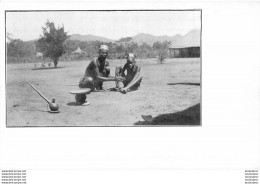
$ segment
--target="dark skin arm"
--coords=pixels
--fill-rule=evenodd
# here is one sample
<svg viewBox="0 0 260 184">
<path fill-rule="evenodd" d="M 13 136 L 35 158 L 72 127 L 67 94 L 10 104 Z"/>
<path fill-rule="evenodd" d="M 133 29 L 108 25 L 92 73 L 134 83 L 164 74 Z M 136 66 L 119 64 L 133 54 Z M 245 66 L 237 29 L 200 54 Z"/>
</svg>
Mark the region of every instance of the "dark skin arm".
<svg viewBox="0 0 260 184">
<path fill-rule="evenodd" d="M 135 74 L 133 79 L 131 81 L 126 87 L 122 88 L 122 90 L 127 90 L 133 86 L 134 85 L 136 85 L 134 84 L 138 81 L 136 81 L 140 75 L 140 68 L 141 67 L 137 66 L 137 70 Z"/>
<path fill-rule="evenodd" d="M 104 77 L 100 76 L 100 74 L 97 63 L 95 62 L 97 61 L 93 61 L 94 71 L 94 79 L 98 81 L 105 81 L 103 82 L 108 81 L 122 81 L 125 79 L 122 77 Z"/>
<path fill-rule="evenodd" d="M 129 84 L 125 87 L 120 89 L 120 92 L 125 94 L 125 92 L 126 94 L 128 90 L 132 87 L 138 82 L 140 81 L 140 74 L 141 76 L 140 72 L 140 68 L 141 67 L 137 66 L 137 69 L 133 78 Z"/>
<path fill-rule="evenodd" d="M 123 75 L 128 66 L 128 64 L 126 63 L 123 68 L 122 71 L 121 75 L 122 73 Z"/>
</svg>

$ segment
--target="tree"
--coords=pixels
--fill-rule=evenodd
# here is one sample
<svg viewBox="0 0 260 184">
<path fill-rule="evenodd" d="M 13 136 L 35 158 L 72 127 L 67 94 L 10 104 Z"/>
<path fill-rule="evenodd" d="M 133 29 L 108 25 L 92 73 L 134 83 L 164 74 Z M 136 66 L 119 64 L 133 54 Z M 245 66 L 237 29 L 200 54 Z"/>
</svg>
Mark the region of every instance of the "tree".
<svg viewBox="0 0 260 184">
<path fill-rule="evenodd" d="M 115 42 L 128 42 L 132 41 L 132 37 L 124 37 L 126 38 L 122 38 Z"/>
<path fill-rule="evenodd" d="M 150 53 L 152 49 L 151 46 L 144 42 L 139 46 L 138 47 L 135 52 L 138 57 L 143 58 L 147 58 L 148 54 L 149 53 Z"/>
<path fill-rule="evenodd" d="M 66 53 L 70 53 L 74 51 L 79 47 L 80 43 L 80 41 L 76 40 L 66 40 L 65 45 L 65 51 Z"/>
<path fill-rule="evenodd" d="M 134 42 L 132 42 L 126 45 L 126 51 L 133 53 L 138 49 L 138 44 Z"/>
<path fill-rule="evenodd" d="M 37 49 L 44 54 L 44 56 L 51 58 L 53 60 L 55 68 L 57 67 L 58 61 L 60 56 L 65 53 L 65 42 L 69 36 L 68 37 L 67 32 L 64 31 L 64 26 L 56 28 L 53 22 L 50 22 L 48 19 L 44 27 L 42 27 L 43 32 L 43 36 L 42 34 L 41 37 L 37 42 Z"/>
<path fill-rule="evenodd" d="M 157 58 L 159 63 L 162 64 L 168 56 L 168 53 L 169 47 L 171 43 L 172 42 L 165 41 L 163 42 L 155 42 L 153 45 L 153 49 L 156 50 L 157 50 L 157 57 L 159 58 Z"/>
<path fill-rule="evenodd" d="M 28 42 L 23 42 L 22 40 L 18 39 L 9 39 L 12 40 L 8 43 L 7 44 L 7 56 L 16 57 L 18 58 L 16 59 L 21 59 L 21 58 L 29 56 L 34 54 L 35 52 L 35 50 L 33 44 Z"/>
</svg>

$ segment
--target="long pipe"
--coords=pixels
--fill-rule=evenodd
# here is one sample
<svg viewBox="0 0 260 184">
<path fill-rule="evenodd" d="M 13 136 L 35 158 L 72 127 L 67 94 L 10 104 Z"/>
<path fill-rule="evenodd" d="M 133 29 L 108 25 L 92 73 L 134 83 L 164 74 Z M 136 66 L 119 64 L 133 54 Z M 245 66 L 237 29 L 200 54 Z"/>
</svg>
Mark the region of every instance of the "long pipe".
<svg viewBox="0 0 260 184">
<path fill-rule="evenodd" d="M 31 83 L 27 82 L 41 97 L 49 103 L 50 103 L 52 102 L 48 99 L 35 88 Z"/>
</svg>

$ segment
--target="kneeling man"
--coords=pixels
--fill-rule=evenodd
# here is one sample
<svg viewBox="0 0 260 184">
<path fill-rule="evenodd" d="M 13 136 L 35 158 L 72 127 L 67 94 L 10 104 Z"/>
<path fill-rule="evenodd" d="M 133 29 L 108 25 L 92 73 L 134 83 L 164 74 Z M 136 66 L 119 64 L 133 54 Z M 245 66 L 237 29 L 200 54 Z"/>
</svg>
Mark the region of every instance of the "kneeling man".
<svg viewBox="0 0 260 184">
<path fill-rule="evenodd" d="M 119 81 L 123 82 L 125 79 L 122 77 L 118 76 L 112 77 L 110 76 L 110 72 L 109 63 L 107 59 L 109 48 L 105 45 L 101 45 L 99 48 L 99 54 L 98 58 L 91 60 L 89 64 L 86 68 L 84 76 L 80 79 L 79 86 L 81 88 L 89 88 L 92 90 L 90 91 L 102 90 L 103 88 L 103 82 L 110 81 L 114 81 L 119 82 Z M 86 95 L 78 94 L 75 97 L 77 101 L 84 101 L 86 97 L 84 96 Z"/>
<path fill-rule="evenodd" d="M 124 78 L 119 76 L 111 77 L 110 76 L 110 72 L 109 63 L 107 59 L 108 53 L 109 48 L 105 45 L 101 45 L 99 49 L 99 56 L 91 61 L 90 62 L 85 71 L 85 73 L 84 77 L 80 79 L 79 86 L 81 88 L 91 88 L 92 90 L 93 91 L 98 90 L 102 90 L 103 88 L 103 82 L 110 81 L 122 81 L 126 80 Z"/>
<path fill-rule="evenodd" d="M 136 63 L 134 54 L 130 53 L 126 55 L 127 62 L 122 69 L 122 67 L 116 67 L 116 76 L 120 76 L 126 79 L 123 81 L 124 87 L 120 89 L 119 89 L 121 93 L 125 94 L 130 91 L 135 90 L 137 90 L 140 85 L 142 78 L 142 77 L 140 74 L 140 68 Z M 119 88 L 119 82 L 116 82 L 116 87 Z M 126 74 L 125 75 L 125 70 L 128 73 Z"/>
</svg>

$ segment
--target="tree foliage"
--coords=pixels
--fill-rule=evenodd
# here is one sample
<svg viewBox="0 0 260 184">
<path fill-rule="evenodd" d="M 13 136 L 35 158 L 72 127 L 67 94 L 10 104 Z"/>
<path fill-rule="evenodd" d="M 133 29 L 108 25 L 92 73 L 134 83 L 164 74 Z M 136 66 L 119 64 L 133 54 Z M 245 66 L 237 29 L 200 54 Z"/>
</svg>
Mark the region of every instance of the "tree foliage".
<svg viewBox="0 0 260 184">
<path fill-rule="evenodd" d="M 118 42 L 128 42 L 132 41 L 132 37 L 124 37 L 126 38 L 122 38 L 117 41 Z"/>
<path fill-rule="evenodd" d="M 12 38 L 12 34 L 7 34 L 8 41 L 7 44 L 7 63 L 13 62 L 17 63 L 22 62 L 37 62 L 36 51 L 44 53 L 44 60 L 51 59 L 57 62 L 59 57 L 64 61 L 68 61 L 87 60 L 94 57 L 98 57 L 98 49 L 102 42 L 98 41 L 86 41 L 72 40 L 68 39 L 67 33 L 64 32 L 64 27 L 56 29 L 54 23 L 47 22 L 45 27 L 43 29 L 43 36 L 36 41 L 31 41 L 25 42 L 21 40 Z M 133 53 L 139 58 L 153 58 L 157 57 L 158 62 L 162 63 L 168 55 L 168 48 L 171 42 L 156 42 L 152 45 L 145 43 L 136 43 L 131 40 L 128 42 L 126 42 L 130 39 L 124 39 L 125 42 L 113 42 L 105 43 L 109 48 L 109 53 L 108 57 L 111 59 L 125 59 L 125 53 Z M 80 54 L 70 54 L 74 51 L 79 47 L 84 52 Z"/>
<path fill-rule="evenodd" d="M 10 39 L 10 41 L 11 42 L 7 43 L 7 56 L 12 57 L 22 58 L 25 57 L 32 55 L 35 53 L 35 49 L 33 45 L 27 42 L 23 42 L 22 40 L 18 39 Z"/>
<path fill-rule="evenodd" d="M 44 54 L 45 57 L 47 57 L 51 58 L 54 62 L 54 66 L 57 67 L 58 60 L 65 52 L 65 42 L 69 36 L 68 37 L 67 32 L 64 31 L 64 26 L 56 28 L 54 23 L 47 20 L 45 27 L 42 27 L 43 35 L 41 35 L 41 37 L 37 42 L 37 49 Z"/>
<path fill-rule="evenodd" d="M 168 53 L 171 42 L 167 41 L 163 41 L 165 42 L 155 42 L 153 45 L 153 49 L 157 51 L 157 56 L 158 62 L 162 64 L 168 56 Z"/>
</svg>

